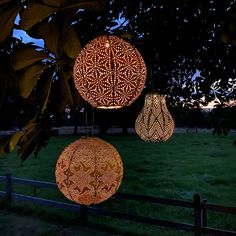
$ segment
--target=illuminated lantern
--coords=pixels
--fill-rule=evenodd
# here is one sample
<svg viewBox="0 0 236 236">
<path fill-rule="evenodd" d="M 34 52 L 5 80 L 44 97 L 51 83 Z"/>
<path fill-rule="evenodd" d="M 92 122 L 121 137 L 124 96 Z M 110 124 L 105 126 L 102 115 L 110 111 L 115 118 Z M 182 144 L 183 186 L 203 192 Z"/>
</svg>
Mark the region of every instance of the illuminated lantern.
<svg viewBox="0 0 236 236">
<path fill-rule="evenodd" d="M 101 36 L 94 39 L 83 48 L 76 59 L 74 66 L 73 75 L 75 86 L 82 97 L 94 107 L 107 109 L 120 108 L 131 104 L 140 94 L 143 90 L 146 78 L 146 67 L 143 59 L 137 49 L 122 39 L 115 36 Z"/>
<path fill-rule="evenodd" d="M 145 141 L 156 142 L 163 142 L 167 140 L 172 136 L 174 129 L 174 122 L 172 117 L 167 108 L 166 104 L 166 100 L 164 95 L 160 95 L 156 93 L 151 93 L 153 94 L 147 94 L 145 98 L 145 102 L 144 106 L 142 110 L 138 116 L 135 123 L 135 128 L 136 132 L 139 136 L 139 137 Z"/>
<path fill-rule="evenodd" d="M 98 138 L 92 137 L 84 137 L 72 143 L 65 148 L 57 161 L 55 173 L 57 186 L 66 198 L 77 203 L 87 205 L 100 203 L 113 195 L 119 187 L 121 183 L 123 175 L 123 165 L 119 154 L 115 148 L 110 144 Z"/>
</svg>

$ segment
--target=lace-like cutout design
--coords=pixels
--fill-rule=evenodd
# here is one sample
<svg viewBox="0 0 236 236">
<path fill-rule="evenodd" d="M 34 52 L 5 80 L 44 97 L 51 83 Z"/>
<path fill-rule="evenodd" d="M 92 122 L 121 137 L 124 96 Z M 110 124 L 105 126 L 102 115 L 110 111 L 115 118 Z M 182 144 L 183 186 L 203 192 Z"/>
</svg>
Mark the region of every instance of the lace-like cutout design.
<svg viewBox="0 0 236 236">
<path fill-rule="evenodd" d="M 139 136 L 139 137 L 145 141 L 156 142 L 163 142 L 167 140 L 172 136 L 174 129 L 174 121 L 172 117 L 167 108 L 166 103 L 165 97 L 156 93 L 152 93 L 154 94 L 147 94 L 145 98 L 145 102 L 144 106 L 142 110 L 138 116 L 135 123 L 135 128 L 136 132 Z"/>
<path fill-rule="evenodd" d="M 57 162 L 55 174 L 56 178 L 56 182 L 60 190 L 68 199 L 80 204 L 90 205 L 99 203 L 111 197 L 118 189 L 121 183 L 123 175 L 123 164 L 119 154 L 115 148 L 110 144 L 98 138 L 90 138 L 82 138 L 67 146 L 61 154 Z"/>
<path fill-rule="evenodd" d="M 74 83 L 81 96 L 94 107 L 110 109 L 113 108 L 119 108 L 130 104 L 135 101 L 142 91 L 143 90 L 146 78 L 146 68 L 145 63 L 141 55 L 136 48 L 132 46 L 127 42 L 122 39 L 115 36 L 100 36 L 89 43 L 82 50 L 76 59 L 73 72 Z"/>
</svg>

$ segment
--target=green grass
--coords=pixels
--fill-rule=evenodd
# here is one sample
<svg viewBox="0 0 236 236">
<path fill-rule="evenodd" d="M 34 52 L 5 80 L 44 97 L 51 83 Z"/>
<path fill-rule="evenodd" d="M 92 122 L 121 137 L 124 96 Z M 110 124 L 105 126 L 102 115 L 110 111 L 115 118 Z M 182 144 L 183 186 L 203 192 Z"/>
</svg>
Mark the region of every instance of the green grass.
<svg viewBox="0 0 236 236">
<path fill-rule="evenodd" d="M 235 133 L 225 137 L 212 136 L 211 134 L 206 133 L 202 134 L 176 134 L 168 141 L 161 144 L 143 142 L 135 135 L 109 135 L 101 137 L 115 146 L 121 155 L 124 165 L 124 175 L 123 182 L 119 190 L 121 192 L 140 194 L 150 196 L 154 196 L 188 200 L 192 200 L 193 196 L 196 192 L 200 193 L 203 199 L 207 199 L 209 203 L 236 206 L 236 149 L 232 144 L 236 137 Z M 40 153 L 38 158 L 31 157 L 23 163 L 19 160 L 15 153 L 3 156 L 0 160 L 0 176 L 8 172 L 18 177 L 55 182 L 54 173 L 55 167 L 55 163 L 60 153 L 66 145 L 80 137 L 76 136 L 60 136 L 51 139 L 49 145 Z M 192 223 L 193 217 L 191 210 L 177 208 L 157 205 L 153 205 L 132 201 L 118 201 L 111 198 L 98 206 L 122 212 L 183 222 Z M 94 227 L 104 227 L 111 232 L 118 232 L 122 234 L 133 235 L 190 235 L 183 232 L 178 232 L 168 231 L 145 225 L 116 220 L 104 217 L 90 217 L 89 220 Z M 45 209 L 41 207 L 27 205 L 28 208 L 32 209 L 40 215 L 49 219 L 54 217 L 61 218 L 64 223 L 66 218 L 71 223 L 76 223 L 77 215 L 75 214 L 63 212 L 59 210 Z M 209 214 L 209 226 L 214 227 L 221 227 L 230 230 L 236 230 L 236 217 L 219 214 Z M 63 196 L 57 191 L 42 189 L 37 190 L 37 195 L 48 198 L 64 200 Z M 32 194 L 32 188 L 28 187 L 20 186 L 15 190 L 22 193 Z M 25 204 L 17 204 L 18 210 L 19 206 L 25 206 Z"/>
</svg>

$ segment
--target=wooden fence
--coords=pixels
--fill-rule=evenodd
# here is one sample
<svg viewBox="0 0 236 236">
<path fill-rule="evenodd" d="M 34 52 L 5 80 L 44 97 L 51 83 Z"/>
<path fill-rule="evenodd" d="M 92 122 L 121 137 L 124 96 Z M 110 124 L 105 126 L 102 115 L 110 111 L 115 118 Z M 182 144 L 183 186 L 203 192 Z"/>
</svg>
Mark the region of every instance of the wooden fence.
<svg viewBox="0 0 236 236">
<path fill-rule="evenodd" d="M 224 236 L 236 236 L 236 232 L 229 231 L 207 227 L 207 212 L 216 212 L 232 214 L 236 215 L 236 208 L 210 204 L 205 200 L 202 201 L 199 194 L 195 194 L 192 201 L 186 201 L 162 198 L 122 193 L 117 193 L 113 198 L 120 199 L 133 200 L 138 201 L 179 207 L 192 209 L 194 214 L 193 224 L 180 223 L 134 215 L 120 213 L 112 211 L 101 209 L 95 207 L 65 203 L 57 201 L 45 199 L 34 196 L 30 196 L 19 194 L 13 192 L 13 184 L 21 184 L 33 186 L 35 191 L 38 188 L 47 188 L 56 189 L 57 187 L 55 183 L 43 182 L 41 181 L 24 179 L 12 177 L 10 173 L 0 177 L 0 181 L 5 182 L 5 191 L 0 191 L 0 196 L 4 197 L 6 201 L 6 204 L 10 204 L 15 201 L 26 201 L 39 204 L 62 208 L 68 210 L 79 212 L 81 221 L 85 222 L 88 214 L 91 214 L 107 216 L 114 218 L 128 220 L 136 222 L 159 226 L 166 227 L 178 230 L 183 230 L 193 232 L 195 236 L 209 235 Z"/>
</svg>

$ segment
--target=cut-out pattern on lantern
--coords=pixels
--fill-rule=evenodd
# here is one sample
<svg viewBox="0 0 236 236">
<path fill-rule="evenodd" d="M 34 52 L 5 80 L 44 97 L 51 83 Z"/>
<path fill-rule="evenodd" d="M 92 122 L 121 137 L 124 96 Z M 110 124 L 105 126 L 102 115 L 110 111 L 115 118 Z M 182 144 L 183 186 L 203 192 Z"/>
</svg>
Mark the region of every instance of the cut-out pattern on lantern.
<svg viewBox="0 0 236 236">
<path fill-rule="evenodd" d="M 123 175 L 123 165 L 119 154 L 115 148 L 110 144 L 98 138 L 92 137 L 85 138 L 82 138 L 68 145 L 61 154 L 57 162 L 55 171 L 56 181 L 59 189 L 68 199 L 77 203 L 87 205 L 100 203 L 113 195 L 119 187 L 121 183 Z"/>
<path fill-rule="evenodd" d="M 160 95 L 156 93 L 150 93 L 152 94 L 147 94 L 145 97 L 145 101 L 144 106 L 142 110 L 138 116 L 135 123 L 135 128 L 136 132 L 139 136 L 139 137 L 145 141 L 156 142 L 163 142 L 167 140 L 172 136 L 174 129 L 174 121 L 166 106 L 166 100 L 164 95 Z"/>
<path fill-rule="evenodd" d="M 136 48 L 132 46 L 127 42 L 120 38 L 115 36 L 101 36 L 94 39 L 83 48 L 76 59 L 73 71 L 73 75 L 75 86 L 82 97 L 94 107 L 107 109 L 118 108 L 129 105 L 138 97 L 143 90 L 146 78 L 146 68 L 145 63 L 141 55 Z"/>
</svg>

